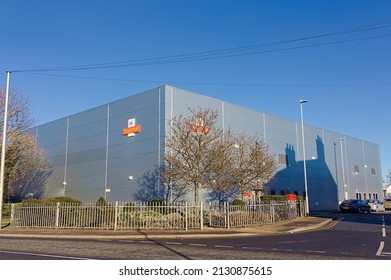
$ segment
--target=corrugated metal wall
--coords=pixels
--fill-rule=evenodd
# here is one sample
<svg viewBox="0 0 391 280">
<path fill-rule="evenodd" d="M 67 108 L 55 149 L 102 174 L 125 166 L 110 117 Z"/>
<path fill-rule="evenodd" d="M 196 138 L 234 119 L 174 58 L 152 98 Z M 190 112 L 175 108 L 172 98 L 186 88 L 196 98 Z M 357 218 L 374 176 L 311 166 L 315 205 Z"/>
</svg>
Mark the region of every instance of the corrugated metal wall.
<svg viewBox="0 0 391 280">
<path fill-rule="evenodd" d="M 101 196 L 110 201 L 135 199 L 134 195 L 144 184 L 155 184 L 159 188 L 158 182 L 154 172 L 159 164 L 163 148 L 165 131 L 169 133 L 169 122 L 172 117 L 188 113 L 188 107 L 209 107 L 218 110 L 221 126 L 240 132 L 257 135 L 269 145 L 270 151 L 280 161 L 275 178 L 265 186 L 268 191 L 278 194 L 283 193 L 296 193 L 303 196 L 304 188 L 301 124 L 290 120 L 248 109 L 170 86 L 163 86 L 40 126 L 35 129 L 41 146 L 45 148 L 54 165 L 54 171 L 47 184 L 47 196 L 64 195 L 70 196 L 86 201 L 95 201 Z M 310 210 L 336 209 L 338 205 L 345 197 L 354 198 L 359 192 L 363 198 L 376 195 L 381 196 L 382 184 L 381 179 L 379 149 L 377 144 L 318 128 L 305 125 L 305 140 Z M 142 132 L 133 137 L 122 136 L 122 129 L 126 127 L 129 118 L 136 118 L 136 122 L 142 126 Z M 127 180 L 133 175 L 133 180 Z"/>
</svg>

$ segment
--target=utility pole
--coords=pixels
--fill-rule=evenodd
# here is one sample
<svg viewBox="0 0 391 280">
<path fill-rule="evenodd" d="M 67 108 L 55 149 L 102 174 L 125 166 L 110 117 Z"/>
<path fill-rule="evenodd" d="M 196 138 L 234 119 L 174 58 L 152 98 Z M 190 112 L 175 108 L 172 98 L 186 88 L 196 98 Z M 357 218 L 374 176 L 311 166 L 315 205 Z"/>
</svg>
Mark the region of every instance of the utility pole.
<svg viewBox="0 0 391 280">
<path fill-rule="evenodd" d="M 10 75 L 11 71 L 6 71 L 7 76 L 6 81 L 6 86 L 5 99 L 4 110 L 3 131 L 3 135 L 1 157 L 0 178 L 0 231 L 2 227 L 3 202 L 4 184 L 5 162 L 5 160 L 7 132 L 8 110 L 8 99 L 9 93 Z"/>
</svg>

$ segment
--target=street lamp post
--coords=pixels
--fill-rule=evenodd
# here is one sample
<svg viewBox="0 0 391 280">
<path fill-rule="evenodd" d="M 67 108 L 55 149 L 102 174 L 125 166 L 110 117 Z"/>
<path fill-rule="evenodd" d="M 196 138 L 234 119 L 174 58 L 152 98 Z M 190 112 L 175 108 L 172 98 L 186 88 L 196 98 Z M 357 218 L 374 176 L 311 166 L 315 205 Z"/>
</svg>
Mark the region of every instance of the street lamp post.
<svg viewBox="0 0 391 280">
<path fill-rule="evenodd" d="M 4 112 L 3 123 L 3 131 L 2 144 L 1 157 L 0 178 L 0 231 L 2 227 L 2 225 L 3 196 L 4 188 L 4 180 L 5 166 L 6 140 L 7 132 L 8 110 L 8 103 L 9 91 L 10 71 L 7 71 L 6 89 L 5 96 Z"/>
<path fill-rule="evenodd" d="M 303 156 L 304 176 L 304 183 L 306 198 L 305 197 L 306 209 L 306 216 L 310 215 L 309 214 L 309 196 L 308 192 L 307 175 L 306 161 L 305 148 L 304 129 L 303 109 L 303 104 L 309 102 L 306 100 L 300 99 L 299 103 L 300 103 L 301 120 L 302 132 L 302 138 L 303 152 Z"/>
<path fill-rule="evenodd" d="M 345 200 L 348 199 L 348 193 L 346 187 L 347 187 L 345 179 L 345 170 L 344 166 L 343 149 L 343 142 L 345 139 L 346 138 L 342 137 L 340 139 L 341 156 L 342 169 L 343 183 L 344 196 Z"/>
</svg>

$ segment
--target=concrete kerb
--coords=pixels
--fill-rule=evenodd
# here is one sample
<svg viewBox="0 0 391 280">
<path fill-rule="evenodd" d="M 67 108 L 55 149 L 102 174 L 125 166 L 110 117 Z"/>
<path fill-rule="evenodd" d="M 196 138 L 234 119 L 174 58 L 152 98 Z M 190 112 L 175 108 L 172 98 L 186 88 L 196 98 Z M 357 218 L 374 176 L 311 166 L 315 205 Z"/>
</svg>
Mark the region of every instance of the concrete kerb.
<svg viewBox="0 0 391 280">
<path fill-rule="evenodd" d="M 229 230 L 225 229 L 212 229 L 203 231 L 185 232 L 177 233 L 179 232 L 155 231 L 151 231 L 149 234 L 148 231 L 134 231 L 127 233 L 121 232 L 119 231 L 102 234 L 96 234 L 82 230 L 73 230 L 66 232 L 60 232 L 63 230 L 47 230 L 46 232 L 38 231 L 34 229 L 27 229 L 25 232 L 21 231 L 14 231 L 11 229 L 4 229 L 0 230 L 0 238 L 28 238 L 51 239 L 71 239 L 94 240 L 125 240 L 136 239 L 140 240 L 163 239 L 186 239 L 217 238 L 235 238 L 257 236 L 264 236 L 288 234 L 292 234 L 307 231 L 311 231 L 333 226 L 337 221 L 335 221 L 330 218 L 316 218 L 318 219 L 304 220 L 304 224 L 297 223 L 293 220 L 278 224 L 246 228 L 237 228 Z"/>
</svg>

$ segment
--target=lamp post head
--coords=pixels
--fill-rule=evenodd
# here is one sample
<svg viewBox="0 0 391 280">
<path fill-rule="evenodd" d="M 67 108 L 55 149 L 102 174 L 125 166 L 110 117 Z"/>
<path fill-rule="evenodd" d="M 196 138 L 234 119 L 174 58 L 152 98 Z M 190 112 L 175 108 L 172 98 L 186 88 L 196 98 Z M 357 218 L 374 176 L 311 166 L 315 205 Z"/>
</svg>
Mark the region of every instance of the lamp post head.
<svg viewBox="0 0 391 280">
<path fill-rule="evenodd" d="M 301 104 L 306 103 L 309 101 L 307 100 L 300 99 L 299 103 Z"/>
</svg>

